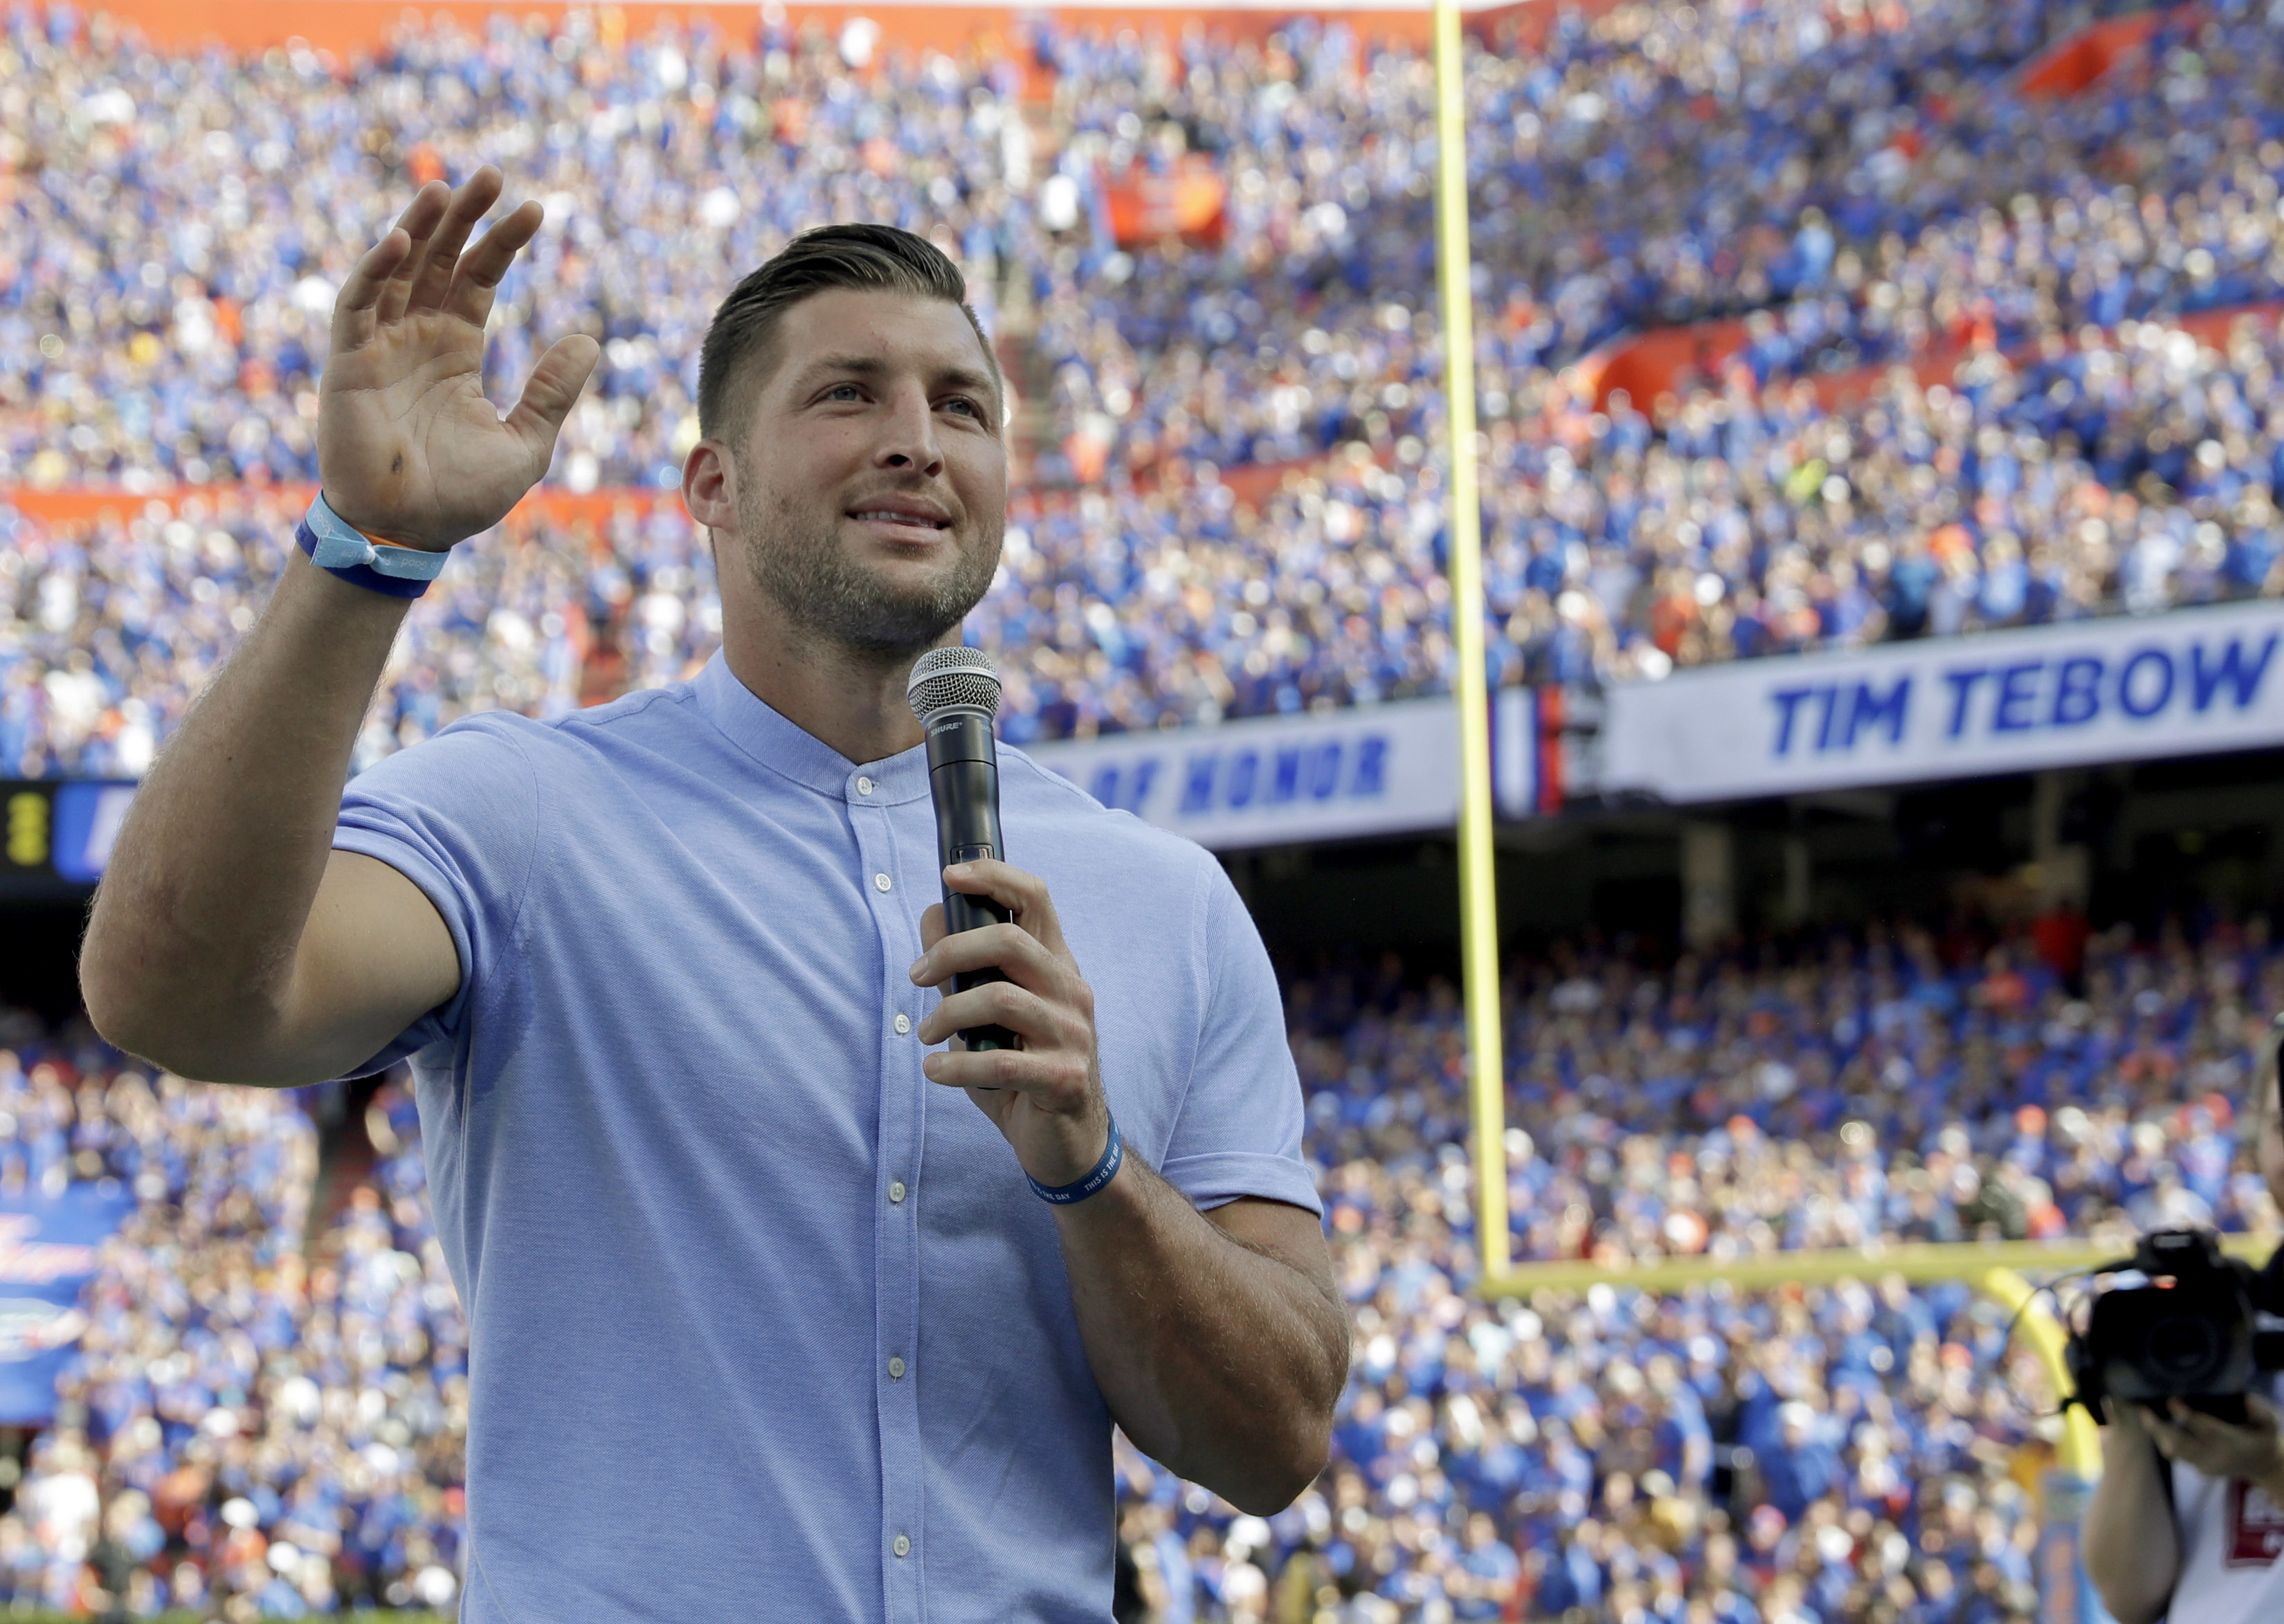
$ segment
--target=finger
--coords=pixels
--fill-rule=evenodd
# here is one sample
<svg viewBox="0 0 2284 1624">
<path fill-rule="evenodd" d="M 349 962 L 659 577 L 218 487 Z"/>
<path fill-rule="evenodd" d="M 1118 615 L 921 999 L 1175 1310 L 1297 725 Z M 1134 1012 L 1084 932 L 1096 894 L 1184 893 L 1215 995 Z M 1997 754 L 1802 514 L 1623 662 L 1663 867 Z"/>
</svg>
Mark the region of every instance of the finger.
<svg viewBox="0 0 2284 1624">
<path fill-rule="evenodd" d="M 1044 1108 L 1062 1115 L 1080 1108 L 1088 1096 L 1085 1081 L 1052 1056 L 1026 1050 L 997 1050 L 977 1051 L 946 1050 L 930 1051 L 923 1059 L 923 1072 L 929 1081 L 948 1087 L 1015 1091 L 1027 1095 Z"/>
<path fill-rule="evenodd" d="M 1062 1044 L 1071 1036 L 1053 1005 L 1029 990 L 1008 981 L 993 981 L 952 994 L 938 1002 L 921 1020 L 916 1034 L 924 1045 L 943 1042 L 957 1032 L 997 1024 L 1018 1034 L 1029 1048 Z"/>
<path fill-rule="evenodd" d="M 410 246 L 410 235 L 398 227 L 392 227 L 389 232 L 357 261 L 338 294 L 332 325 L 332 354 L 344 354 L 369 341 L 377 324 L 376 308 L 386 284 Z"/>
<path fill-rule="evenodd" d="M 460 254 L 472 230 L 499 197 L 505 179 L 495 165 L 481 165 L 452 195 L 450 203 L 430 243 L 420 274 L 414 281 L 407 308 L 424 311 L 440 309 L 455 280 Z"/>
<path fill-rule="evenodd" d="M 1060 954 L 1066 950 L 1058 919 L 1043 878 L 997 860 L 984 859 L 950 866 L 943 871 L 945 882 L 950 888 L 969 894 L 988 895 L 1008 910 L 1016 922 L 1047 944 L 1052 950 Z"/>
<path fill-rule="evenodd" d="M 406 308 L 413 285 L 425 264 L 427 245 L 450 203 L 451 192 L 441 181 L 428 182 L 420 188 L 396 223 L 411 237 L 411 248 L 385 281 L 375 311 L 378 323 L 385 325 L 401 319 Z"/>
<path fill-rule="evenodd" d="M 481 329 L 489 318 L 498 285 L 521 249 L 531 241 L 544 218 L 544 207 L 535 200 L 528 200 L 489 227 L 476 245 L 460 254 L 449 289 L 442 298 L 440 308 Z"/>
<path fill-rule="evenodd" d="M 2246 1402 L 2249 1414 L 2262 1430 L 2273 1430 L 2279 1423 L 2280 1412 L 2277 1408 L 2270 1400 L 2257 1393 L 2247 1393 Z"/>
<path fill-rule="evenodd" d="M 574 333 L 555 341 L 536 364 L 517 404 L 503 420 L 505 426 L 523 441 L 543 470 L 550 460 L 563 423 L 589 380 L 601 355 L 601 346 L 587 333 Z"/>
<path fill-rule="evenodd" d="M 1044 944 L 1015 924 L 997 924 L 942 937 L 911 966 L 911 974 L 916 984 L 935 987 L 958 973 L 997 967 L 1017 982 L 1045 996 L 1063 995 L 1068 972 L 1066 962 L 1054 956 Z"/>
<path fill-rule="evenodd" d="M 2186 1440 L 2183 1435 L 2167 1421 L 2153 1414 L 2145 1414 L 2145 1425 L 2148 1434 L 2158 1448 L 2169 1459 L 2176 1458 Z"/>
<path fill-rule="evenodd" d="M 924 954 L 943 939 L 945 933 L 945 914 L 942 904 L 931 904 L 924 910 L 920 922 L 920 926 Z"/>
</svg>

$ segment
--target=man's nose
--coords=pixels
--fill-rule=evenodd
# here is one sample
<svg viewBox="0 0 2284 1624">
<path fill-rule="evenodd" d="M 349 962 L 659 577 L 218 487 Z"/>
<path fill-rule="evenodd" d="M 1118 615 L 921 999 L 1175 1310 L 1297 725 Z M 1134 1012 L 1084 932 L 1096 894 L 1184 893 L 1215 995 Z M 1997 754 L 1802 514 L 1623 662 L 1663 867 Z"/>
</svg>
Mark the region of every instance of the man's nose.
<svg viewBox="0 0 2284 1624">
<path fill-rule="evenodd" d="M 935 417 L 926 391 L 916 386 L 897 390 L 892 399 L 877 457 L 880 465 L 934 474 L 942 469 L 943 458 L 935 432 Z"/>
</svg>

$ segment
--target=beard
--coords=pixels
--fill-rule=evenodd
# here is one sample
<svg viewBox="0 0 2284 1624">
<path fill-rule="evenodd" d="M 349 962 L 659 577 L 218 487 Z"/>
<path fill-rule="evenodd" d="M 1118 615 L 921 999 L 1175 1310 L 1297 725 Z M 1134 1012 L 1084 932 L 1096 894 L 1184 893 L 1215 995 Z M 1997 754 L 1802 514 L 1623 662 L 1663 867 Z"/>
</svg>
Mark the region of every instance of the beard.
<svg viewBox="0 0 2284 1624">
<path fill-rule="evenodd" d="M 781 495 L 770 501 L 765 516 L 744 515 L 742 539 L 755 580 L 793 624 L 813 636 L 861 653 L 903 657 L 931 648 L 982 598 L 997 569 L 1004 529 L 1002 515 L 965 545 L 953 542 L 943 568 L 927 583 L 909 589 L 894 587 L 849 556 L 839 539 L 839 516 L 802 512 Z"/>
</svg>

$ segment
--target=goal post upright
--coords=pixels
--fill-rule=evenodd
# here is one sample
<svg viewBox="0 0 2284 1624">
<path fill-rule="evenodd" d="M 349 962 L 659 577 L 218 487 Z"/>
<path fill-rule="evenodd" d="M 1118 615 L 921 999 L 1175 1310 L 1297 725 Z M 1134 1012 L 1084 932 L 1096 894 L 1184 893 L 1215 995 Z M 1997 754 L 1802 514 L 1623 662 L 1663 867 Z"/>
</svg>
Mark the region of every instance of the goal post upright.
<svg viewBox="0 0 2284 1624">
<path fill-rule="evenodd" d="M 1475 1239 L 1482 1277 L 1491 1281 L 1506 1274 L 1509 1261 L 1502 1039 L 1488 687 L 1475 439 L 1472 258 L 1469 236 L 1463 54 L 1458 0 L 1435 0 L 1433 18 L 1437 121 L 1436 251 L 1449 460 L 1447 561 L 1460 769 L 1460 802 L 1458 824 L 1463 987 L 1474 1156 Z"/>
</svg>

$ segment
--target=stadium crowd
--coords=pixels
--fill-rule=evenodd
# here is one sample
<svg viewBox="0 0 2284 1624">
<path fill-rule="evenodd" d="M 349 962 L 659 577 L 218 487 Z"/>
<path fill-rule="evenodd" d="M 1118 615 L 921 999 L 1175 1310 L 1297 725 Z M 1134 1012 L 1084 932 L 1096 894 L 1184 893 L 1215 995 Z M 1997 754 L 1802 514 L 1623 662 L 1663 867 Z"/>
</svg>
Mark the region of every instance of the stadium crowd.
<svg viewBox="0 0 2284 1624">
<path fill-rule="evenodd" d="M 417 1130 L 399 1091 L 384 1086 L 372 1105 L 372 1138 L 391 1150 L 306 1245 L 319 1159 L 315 1126 L 297 1095 L 212 1087 L 148 1073 L 95 1042 L 20 1029 L 0 1058 L 0 1201 L 82 1183 L 132 1191 L 134 1208 L 108 1243 L 81 1302 L 87 1323 L 57 1384 L 54 1418 L 8 1473 L 13 1507 L 0 1521 L 0 1603 L 15 1610 L 144 1617 L 172 1606 L 231 1619 L 301 1616 L 355 1604 L 448 1608 L 458 1591 L 466 1333 L 426 1215 Z"/>
<path fill-rule="evenodd" d="M 1458 1009 L 1448 986 L 1410 984 L 1396 962 L 1309 971 L 1288 982 L 1287 1011 L 1339 1280 L 1356 1316 L 1355 1358 L 1329 1472 L 1286 1513 L 1248 1518 L 1119 1445 L 1123 1618 L 1358 1623 L 1517 1617 L 1809 1624 L 1994 1624 L 2029 1618 L 2053 1394 L 2002 1312 L 1960 1284 L 1912 1287 L 1895 1278 L 1767 1291 L 1537 1290 L 1521 1300 L 1479 1301 Z M 2236 1140 L 2250 1042 L 2284 995 L 2284 956 L 2258 921 L 2136 944 L 2121 927 L 2047 960 L 2030 939 L 1877 927 L 1779 962 L 1735 951 L 1658 964 L 1575 945 L 1512 963 L 1506 985 L 1512 1241 L 1518 1259 L 1717 1257 L 1890 1239 L 2127 1236 L 2164 1222 L 2278 1233 L 2279 1216 Z M 382 1604 L 450 1609 L 459 1577 L 466 1332 L 426 1214 L 417 1114 L 401 1086 L 384 1081 L 363 1120 L 377 1160 L 318 1180 L 314 1121 L 341 1099 L 192 1085 L 19 1022 L 0 1060 L 0 1195 L 113 1180 L 136 1200 L 82 1302 L 88 1324 L 0 1521 L 0 1600 L 146 1616 L 172 1604 L 241 1620 Z"/>
<path fill-rule="evenodd" d="M 756 57 L 702 29 L 614 45 L 580 12 L 557 31 L 496 19 L 482 38 L 411 33 L 364 69 L 298 50 L 246 63 L 157 56 L 118 32 L 20 7 L 8 15 L 0 107 L 0 485 L 105 481 L 168 504 L 148 522 L 57 533 L 0 509 L 12 614 L 0 624 L 0 761 L 23 772 L 137 772 L 277 569 L 292 513 L 239 490 L 314 475 L 314 386 L 335 277 L 384 224 L 386 189 L 339 184 L 497 161 L 549 201 L 551 224 L 505 284 L 488 372 L 503 394 L 528 370 L 534 337 L 591 326 L 607 362 L 566 431 L 552 480 L 572 489 L 670 486 L 695 432 L 693 370 L 716 265 L 755 262 L 804 223 L 870 215 L 927 230 L 966 265 L 989 321 L 1027 306 L 1045 419 L 999 586 L 975 626 L 1009 669 L 1008 736 L 1018 741 L 1429 692 L 1450 680 L 1431 266 L 1419 261 L 1430 151 L 1391 135 L 1428 117 L 1425 63 L 1304 21 L 1263 47 L 1045 36 L 1052 112 L 1025 109 L 1015 69 L 889 58 L 868 78 L 864 40 L 774 33 Z M 2241 6 L 2177 20 L 2113 93 L 2028 103 L 2001 74 L 2088 13 L 2031 3 L 1960 15 L 1952 1 L 1840 13 L 1786 1 L 1747 12 L 1630 7 L 1557 28 L 1542 51 L 1473 56 L 1487 315 L 1479 336 L 1493 657 L 1500 681 L 1582 683 L 1650 676 L 1703 660 L 2277 590 L 2275 332 L 2263 316 L 2213 348 L 2133 312 L 2220 304 L 2271 292 L 2275 31 Z M 453 606 L 427 605 L 364 750 L 365 760 L 473 708 L 575 704 L 598 641 L 637 679 L 676 675 L 711 646 L 710 564 L 669 503 L 575 535 L 535 523 L 505 549 L 480 539 Z M 1598 411 L 1559 364 L 1622 327 L 1730 310 L 1741 298 L 1766 318 L 1731 375 Z M 1104 235 L 1100 177 L 1195 152 L 1232 176 L 1222 244 L 1121 252 Z M 1834 363 L 1895 357 L 1978 330 L 1998 347 L 1930 387 L 1899 372 L 1858 406 L 1826 409 L 1808 384 Z M 1663 289 L 1630 304 L 1576 286 L 1619 270 Z M 1318 459 L 1241 498 L 1237 469 Z M 1522 230 L 1529 217 L 1590 220 L 1593 230 Z M 1875 160 L 1924 145 L 1890 185 Z M 1681 118 L 1707 138 L 1663 143 Z"/>
<path fill-rule="evenodd" d="M 1537 389 L 1529 415 L 1498 420 L 1487 436 L 1485 574 L 1494 680 L 1566 685 L 1648 677 L 1706 661 L 2284 593 L 2284 527 L 2272 495 L 2284 477 L 2284 339 L 2271 322 L 2245 318 L 2217 347 L 2152 322 L 2015 365 L 1991 355 L 1925 389 L 1902 371 L 1862 407 L 1826 412 L 1805 380 L 1756 390 L 1742 374 L 1647 419 L 1622 397 L 1592 412 L 1550 382 L 1487 369 L 1492 386 Z M 1013 743 L 1436 692 L 1451 675 L 1438 472 L 1408 442 L 1385 467 L 1360 446 L 1248 504 L 1220 479 L 1016 499 L 999 577 L 968 626 L 1005 677 L 1002 731 Z M 299 503 L 264 487 L 216 487 L 122 499 L 123 515 L 51 525 L 0 502 L 0 761 L 12 775 L 138 774 L 283 569 Z M 575 521 L 529 516 L 474 540 L 414 613 L 359 749 L 360 765 L 480 708 L 556 714 L 590 699 L 589 663 L 607 652 L 623 684 L 677 681 L 717 645 L 720 612 L 709 553 L 674 496 Z"/>
</svg>

